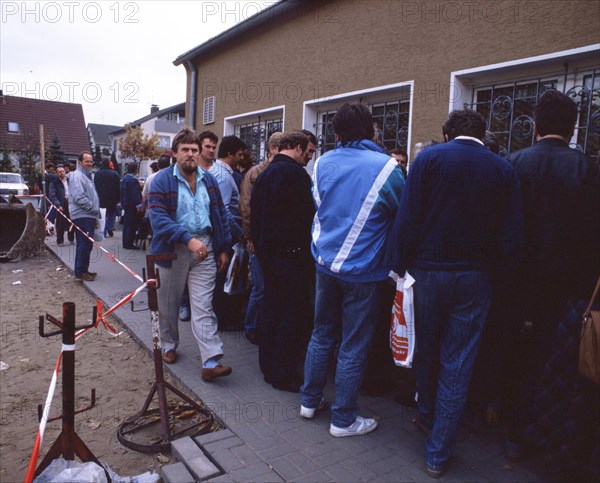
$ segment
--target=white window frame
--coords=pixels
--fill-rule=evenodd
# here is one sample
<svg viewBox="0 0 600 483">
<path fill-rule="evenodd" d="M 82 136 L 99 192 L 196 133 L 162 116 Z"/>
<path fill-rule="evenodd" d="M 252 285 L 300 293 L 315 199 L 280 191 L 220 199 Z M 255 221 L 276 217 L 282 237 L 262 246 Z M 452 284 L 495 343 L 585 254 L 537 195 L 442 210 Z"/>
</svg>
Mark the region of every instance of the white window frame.
<svg viewBox="0 0 600 483">
<path fill-rule="evenodd" d="M 8 121 L 7 124 L 7 132 L 13 134 L 19 134 L 20 132 L 20 123 L 16 121 Z"/>
</svg>

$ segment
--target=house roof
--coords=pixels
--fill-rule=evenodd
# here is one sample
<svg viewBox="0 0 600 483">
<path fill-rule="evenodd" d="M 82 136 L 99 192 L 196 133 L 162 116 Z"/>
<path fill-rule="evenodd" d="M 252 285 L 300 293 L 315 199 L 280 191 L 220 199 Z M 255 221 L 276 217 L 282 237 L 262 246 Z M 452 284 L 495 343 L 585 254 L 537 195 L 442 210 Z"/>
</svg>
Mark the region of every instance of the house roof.
<svg viewBox="0 0 600 483">
<path fill-rule="evenodd" d="M 128 124 L 134 127 L 154 118 L 157 118 L 170 113 L 180 111 L 185 112 L 185 102 L 179 104 L 153 112 Z M 125 127 L 116 126 L 115 130 L 108 132 L 111 134 L 117 134 L 121 132 L 125 132 Z"/>
<path fill-rule="evenodd" d="M 75 155 L 82 151 L 90 149 L 89 141 L 83 111 L 81 104 L 60 102 L 2 95 L 0 99 L 0 146 L 5 145 L 10 150 L 19 151 L 27 133 L 31 133 L 37 139 L 39 135 L 39 124 L 44 125 L 44 132 L 47 142 L 51 139 L 55 131 L 59 136 L 62 150 L 68 155 Z M 19 122 L 19 133 L 8 133 L 8 122 Z"/>
<path fill-rule="evenodd" d="M 174 60 L 173 64 L 177 66 L 187 61 L 189 61 L 206 53 L 214 53 L 218 48 L 235 39 L 242 36 L 250 31 L 263 26 L 268 22 L 278 23 L 282 21 L 288 20 L 298 14 L 298 9 L 302 9 L 303 5 L 314 3 L 314 0 L 280 0 L 280 1 L 249 17 L 242 22 L 203 43 L 179 56 Z"/>
<path fill-rule="evenodd" d="M 110 145 L 111 141 L 109 137 L 109 133 L 121 129 L 121 126 L 113 125 L 109 125 L 89 123 L 88 125 L 88 129 L 91 133 L 93 140 L 96 144 L 103 145 Z"/>
</svg>

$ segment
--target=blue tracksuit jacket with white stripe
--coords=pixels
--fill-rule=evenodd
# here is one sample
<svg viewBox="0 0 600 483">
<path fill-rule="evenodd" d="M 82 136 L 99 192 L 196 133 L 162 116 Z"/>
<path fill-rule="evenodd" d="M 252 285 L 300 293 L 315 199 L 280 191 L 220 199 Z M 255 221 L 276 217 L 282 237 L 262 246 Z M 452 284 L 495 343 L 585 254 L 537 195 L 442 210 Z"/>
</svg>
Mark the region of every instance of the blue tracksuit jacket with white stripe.
<svg viewBox="0 0 600 483">
<path fill-rule="evenodd" d="M 405 180 L 395 158 L 384 154 L 384 150 L 371 141 L 363 140 L 346 144 L 326 153 L 315 162 L 313 174 L 313 193 L 317 207 L 312 230 L 312 252 L 318 271 L 351 282 L 362 283 L 386 280 L 392 264 L 386 257 L 386 243 L 398 206 Z"/>
</svg>

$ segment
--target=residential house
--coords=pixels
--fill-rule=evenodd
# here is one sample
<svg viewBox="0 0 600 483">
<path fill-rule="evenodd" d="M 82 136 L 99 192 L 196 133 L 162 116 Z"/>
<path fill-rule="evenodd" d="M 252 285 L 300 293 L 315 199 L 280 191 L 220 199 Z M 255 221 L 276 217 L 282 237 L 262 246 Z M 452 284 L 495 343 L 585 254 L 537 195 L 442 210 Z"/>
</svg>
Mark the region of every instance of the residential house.
<svg viewBox="0 0 600 483">
<path fill-rule="evenodd" d="M 145 135 L 151 136 L 157 134 L 160 148 L 170 149 L 174 135 L 185 125 L 185 103 L 181 103 L 161 110 L 156 104 L 151 106 L 150 114 L 149 114 L 128 124 L 134 127 L 141 126 L 142 130 Z M 125 172 L 123 168 L 129 160 L 121 158 L 118 146 L 119 139 L 125 138 L 126 132 L 124 127 L 115 130 L 109 133 L 112 150 L 115 153 L 120 166 L 121 173 Z M 151 172 L 149 165 L 152 161 L 145 161 L 140 164 L 139 173 L 140 176 L 148 176 Z"/>
<path fill-rule="evenodd" d="M 110 156 L 112 153 L 112 143 L 110 137 L 110 133 L 121 129 L 121 126 L 89 123 L 87 126 L 88 133 L 92 150 L 92 154 L 95 154 L 97 144 L 99 147 L 101 156 Z"/>
<path fill-rule="evenodd" d="M 274 130 L 304 128 L 313 131 L 319 139 L 319 155 L 336 145 L 331 122 L 338 108 L 346 101 L 361 101 L 370 107 L 382 141 L 388 149 L 398 147 L 410 152 L 414 143 L 442 138 L 441 128 L 450 110 L 467 106 L 482 113 L 499 139 L 505 155 L 533 143 L 532 117 L 537 100 L 545 89 L 553 88 L 569 93 L 578 104 L 581 116 L 571 145 L 593 155 L 600 149 L 600 33 L 597 1 L 525 2 L 506 1 L 472 2 L 334 0 L 322 3 L 315 0 L 281 0 L 219 35 L 177 57 L 173 64 L 185 66 L 187 74 L 186 118 L 196 130 L 213 129 L 219 136 L 235 134 L 244 139 L 254 152 L 255 160 L 264 158 L 265 142 Z"/>
<path fill-rule="evenodd" d="M 40 125 L 44 128 L 44 137 L 47 149 L 54 133 L 58 134 L 62 150 L 65 154 L 65 161 L 76 163 L 78 155 L 81 151 L 90 149 L 83 111 L 81 104 L 51 101 L 23 97 L 5 96 L 0 90 L 0 151 L 9 153 L 14 162 L 28 153 L 35 153 L 35 159 L 39 160 L 40 145 L 39 141 Z"/>
</svg>

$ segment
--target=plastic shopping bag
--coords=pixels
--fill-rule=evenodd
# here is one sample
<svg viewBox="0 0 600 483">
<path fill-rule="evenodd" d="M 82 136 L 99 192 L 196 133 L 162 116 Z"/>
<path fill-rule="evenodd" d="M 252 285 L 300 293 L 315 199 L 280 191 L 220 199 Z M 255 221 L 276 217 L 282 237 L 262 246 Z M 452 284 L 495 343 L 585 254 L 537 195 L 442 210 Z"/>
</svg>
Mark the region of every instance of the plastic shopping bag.
<svg viewBox="0 0 600 483">
<path fill-rule="evenodd" d="M 248 289 L 249 285 L 248 269 L 249 257 L 247 250 L 241 243 L 236 243 L 233 247 L 234 253 L 231 261 L 228 270 L 224 286 L 224 292 L 230 295 L 243 294 Z"/>
<path fill-rule="evenodd" d="M 407 271 L 403 279 L 393 272 L 389 275 L 396 281 L 396 292 L 392 312 L 390 332 L 390 345 L 394 362 L 398 366 L 408 368 L 412 367 L 415 345 L 414 310 L 414 290 L 413 285 L 415 280 Z"/>
<path fill-rule="evenodd" d="M 106 208 L 100 208 L 100 217 L 96 221 L 94 229 L 94 235 L 93 237 L 96 242 L 101 242 L 104 237 L 104 233 L 106 217 Z"/>
</svg>

